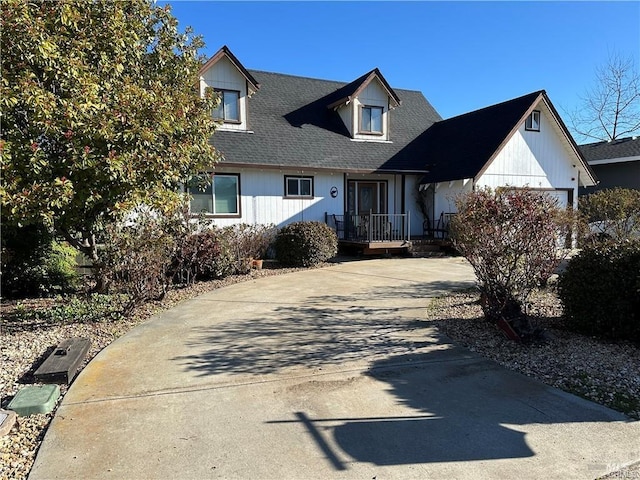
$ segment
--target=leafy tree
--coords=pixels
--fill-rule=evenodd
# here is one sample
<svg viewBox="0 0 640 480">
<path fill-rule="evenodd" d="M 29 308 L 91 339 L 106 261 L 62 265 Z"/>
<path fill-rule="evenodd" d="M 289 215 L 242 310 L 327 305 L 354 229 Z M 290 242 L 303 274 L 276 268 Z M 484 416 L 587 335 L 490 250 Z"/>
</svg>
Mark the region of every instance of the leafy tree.
<svg viewBox="0 0 640 480">
<path fill-rule="evenodd" d="M 44 1 L 3 0 L 0 4 L 2 82 L 0 86 L 1 130 L 0 144 L 2 221 L 20 225 L 43 223 L 99 264 L 96 236 L 103 225 L 140 202 L 161 209 L 173 209 L 179 197 L 178 186 L 193 173 L 212 168 L 217 156 L 209 141 L 215 126 L 210 114 L 216 100 L 211 90 L 201 99 L 197 86 L 197 74 L 202 60 L 197 53 L 204 43 L 188 29 L 181 34 L 168 6 L 161 8 L 146 0 L 129 0 L 125 2 L 72 0 Z"/>
<path fill-rule="evenodd" d="M 600 140 L 604 141 L 613 140 L 640 132 L 640 74 L 632 58 L 625 59 L 618 54 L 612 54 L 609 58 L 607 64 L 596 69 L 596 84 L 581 97 L 581 107 L 568 114 L 574 131 L 585 139 Z"/>
<path fill-rule="evenodd" d="M 547 281 L 559 263 L 558 247 L 566 237 L 569 215 L 559 208 L 556 201 L 549 196 L 530 190 L 499 190 L 494 192 L 488 189 L 471 192 L 456 198 L 457 213 L 452 220 L 451 225 L 454 246 L 471 264 L 476 275 L 482 298 L 483 313 L 488 320 L 496 322 L 506 321 L 522 338 L 535 333 L 523 312 L 532 291 Z"/>
<path fill-rule="evenodd" d="M 640 190 L 617 188 L 612 188 L 599 191 L 579 198 L 579 209 L 584 219 L 589 225 L 587 229 L 587 240 L 611 239 L 617 242 L 624 242 L 640 237 Z"/>
</svg>

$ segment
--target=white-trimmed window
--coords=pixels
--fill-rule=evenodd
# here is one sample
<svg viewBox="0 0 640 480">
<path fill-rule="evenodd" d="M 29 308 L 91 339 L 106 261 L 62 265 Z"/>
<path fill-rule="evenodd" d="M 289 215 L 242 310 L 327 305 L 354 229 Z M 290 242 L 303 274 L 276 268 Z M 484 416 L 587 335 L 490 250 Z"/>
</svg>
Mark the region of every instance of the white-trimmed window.
<svg viewBox="0 0 640 480">
<path fill-rule="evenodd" d="M 191 187 L 189 190 L 192 197 L 191 204 L 191 212 L 194 214 L 202 213 L 219 216 L 227 216 L 236 217 L 240 216 L 240 179 L 238 174 L 214 174 L 211 183 L 203 189 L 196 186 Z"/>
<path fill-rule="evenodd" d="M 383 134 L 383 129 L 382 121 L 383 113 L 383 107 L 367 106 L 361 107 L 360 130 L 361 133 Z"/>
<path fill-rule="evenodd" d="M 540 111 L 534 109 L 527 118 L 525 122 L 525 129 L 529 131 L 540 131 Z"/>
<path fill-rule="evenodd" d="M 313 197 L 314 193 L 313 177 L 305 176 L 285 176 L 285 197 L 293 197 L 297 198 L 304 197 Z"/>
<path fill-rule="evenodd" d="M 216 90 L 216 93 L 220 96 L 220 101 L 217 107 L 213 111 L 213 118 L 224 121 L 226 123 L 240 123 L 240 111 L 239 104 L 240 92 L 233 90 Z"/>
</svg>

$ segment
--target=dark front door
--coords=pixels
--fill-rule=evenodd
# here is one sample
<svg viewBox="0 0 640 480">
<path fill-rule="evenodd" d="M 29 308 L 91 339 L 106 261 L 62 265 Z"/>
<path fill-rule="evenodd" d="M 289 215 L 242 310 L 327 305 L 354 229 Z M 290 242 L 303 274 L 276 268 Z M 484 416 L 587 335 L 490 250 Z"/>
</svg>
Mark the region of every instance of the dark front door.
<svg viewBox="0 0 640 480">
<path fill-rule="evenodd" d="M 348 185 L 348 201 L 347 210 L 350 215 L 367 215 L 370 213 L 378 214 L 387 212 L 387 181 L 350 181 Z"/>
</svg>

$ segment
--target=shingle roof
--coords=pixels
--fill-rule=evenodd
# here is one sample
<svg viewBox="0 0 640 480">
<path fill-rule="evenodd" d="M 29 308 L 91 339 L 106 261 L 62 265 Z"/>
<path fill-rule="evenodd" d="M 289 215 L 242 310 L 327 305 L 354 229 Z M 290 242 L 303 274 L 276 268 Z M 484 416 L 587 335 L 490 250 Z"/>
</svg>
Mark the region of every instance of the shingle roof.
<svg viewBox="0 0 640 480">
<path fill-rule="evenodd" d="M 579 147 L 582 153 L 588 162 L 592 161 L 601 160 L 622 158 L 631 157 L 640 157 L 640 138 L 636 137 L 629 137 L 610 141 L 599 142 L 582 145 Z"/>
<path fill-rule="evenodd" d="M 422 184 L 470 178 L 474 178 L 482 169 L 537 99 L 545 91 L 538 91 L 498 104 L 438 122 L 421 135 L 419 142 L 423 143 L 424 153 L 428 157 L 429 171 L 421 180 Z"/>
<path fill-rule="evenodd" d="M 375 78 L 378 78 L 384 88 L 392 99 L 394 107 L 399 105 L 401 101 L 395 92 L 390 86 L 382 75 L 378 68 L 373 69 L 352 82 L 346 85 L 338 90 L 339 94 L 336 92 L 337 101 L 335 101 L 328 105 L 330 109 L 340 105 L 344 104 L 353 97 L 357 97 L 359 92 Z"/>
<path fill-rule="evenodd" d="M 218 130 L 212 138 L 213 145 L 224 155 L 224 163 L 230 164 L 263 166 L 372 171 L 425 171 L 423 158 L 417 145 L 405 148 L 434 122 L 441 120 L 440 116 L 420 92 L 407 90 L 394 90 L 403 104 L 390 112 L 390 143 L 353 141 L 338 113 L 326 107 L 340 99 L 354 82 L 348 84 L 260 71 L 248 70 L 250 74 L 260 83 L 260 90 L 249 99 L 248 113 L 250 133 L 242 133 Z"/>
</svg>

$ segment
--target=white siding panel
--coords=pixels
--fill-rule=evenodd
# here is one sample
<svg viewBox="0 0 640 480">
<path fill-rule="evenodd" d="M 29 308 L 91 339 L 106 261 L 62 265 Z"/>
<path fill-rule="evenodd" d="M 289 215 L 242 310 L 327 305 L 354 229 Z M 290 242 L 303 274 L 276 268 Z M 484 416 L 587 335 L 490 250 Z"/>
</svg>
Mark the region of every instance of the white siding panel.
<svg viewBox="0 0 640 480">
<path fill-rule="evenodd" d="M 455 198 L 461 194 L 470 192 L 472 189 L 472 182 L 470 181 L 464 184 L 463 180 L 457 180 L 453 182 L 444 182 L 437 184 L 434 197 L 434 215 L 436 222 L 442 213 L 456 213 Z"/>
<path fill-rule="evenodd" d="M 405 202 L 405 208 L 406 212 L 402 212 L 398 211 L 397 213 L 409 213 L 411 226 L 411 236 L 413 237 L 422 235 L 423 231 L 422 227 L 424 219 L 418 207 L 416 197 L 417 185 L 422 176 L 406 175 Z"/>
<path fill-rule="evenodd" d="M 354 124 L 353 105 L 349 104 L 341 107 L 338 109 L 338 113 L 344 124 L 347 128 L 351 137 L 353 137 L 354 131 Z"/>
<path fill-rule="evenodd" d="M 352 103 L 355 113 L 355 123 L 352 130 L 354 132 L 353 137 L 357 139 L 372 140 L 389 140 L 388 129 L 388 120 L 389 116 L 388 105 L 388 96 L 379 82 L 376 80 L 369 83 L 360 94 Z M 360 123 L 360 105 L 383 107 L 382 123 L 383 127 L 383 135 L 379 136 L 363 134 L 358 134 Z"/>
<path fill-rule="evenodd" d="M 239 106 L 241 123 L 237 124 L 225 123 L 218 128 L 224 130 L 247 130 L 247 97 L 246 80 L 234 65 L 224 56 L 203 74 L 201 84 L 202 89 L 209 87 L 219 89 L 234 90 L 240 92 Z"/>
<path fill-rule="evenodd" d="M 267 224 L 271 223 L 282 226 L 295 221 L 325 221 L 325 212 L 338 214 L 342 214 L 344 209 L 344 191 L 342 174 L 338 173 L 331 174 L 327 173 L 317 174 L 310 172 L 259 170 L 243 169 L 239 171 L 229 168 L 219 169 L 215 172 L 239 173 L 241 189 L 241 218 L 215 219 L 214 223 L 219 226 L 226 226 L 240 223 L 261 224 Z M 285 175 L 300 176 L 312 176 L 314 180 L 314 198 L 284 198 L 284 179 Z M 337 187 L 338 194 L 337 198 L 331 198 L 330 191 L 333 186 Z"/>
<path fill-rule="evenodd" d="M 540 104 L 541 116 L 540 132 L 526 130 L 523 124 L 499 153 L 477 182 L 477 187 L 487 187 L 496 188 L 502 186 L 524 187 L 548 189 L 556 189 L 577 188 L 577 169 L 573 166 L 576 160 L 567 149 L 544 106 Z"/>
</svg>

